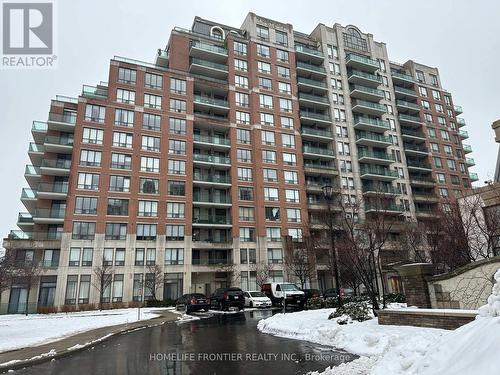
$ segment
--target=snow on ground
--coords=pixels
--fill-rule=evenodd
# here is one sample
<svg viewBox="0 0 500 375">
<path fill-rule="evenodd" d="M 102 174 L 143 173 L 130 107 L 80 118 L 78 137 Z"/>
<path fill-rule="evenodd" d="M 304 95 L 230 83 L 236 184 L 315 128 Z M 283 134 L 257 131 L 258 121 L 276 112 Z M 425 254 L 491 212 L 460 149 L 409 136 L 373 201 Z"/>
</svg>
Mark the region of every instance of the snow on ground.
<svg viewBox="0 0 500 375">
<path fill-rule="evenodd" d="M 129 309 L 122 309 L 51 314 L 9 315 L 0 315 L 0 352 L 6 351 L 29 346 L 39 345 L 58 340 L 71 335 L 98 328 L 120 324 L 134 322 L 138 321 L 138 308 L 131 308 Z M 146 320 L 159 316 L 153 312 L 165 310 L 164 308 L 141 308 L 141 313 L 140 320 Z"/>
</svg>

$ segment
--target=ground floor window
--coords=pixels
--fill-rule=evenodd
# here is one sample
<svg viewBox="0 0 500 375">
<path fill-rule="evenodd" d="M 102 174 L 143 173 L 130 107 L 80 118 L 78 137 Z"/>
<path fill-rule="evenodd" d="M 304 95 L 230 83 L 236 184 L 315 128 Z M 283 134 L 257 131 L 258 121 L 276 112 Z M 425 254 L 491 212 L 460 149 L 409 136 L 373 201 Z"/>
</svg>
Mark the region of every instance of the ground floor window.
<svg viewBox="0 0 500 375">
<path fill-rule="evenodd" d="M 183 273 L 165 273 L 164 292 L 164 299 L 170 299 L 175 300 L 183 294 Z"/>
<path fill-rule="evenodd" d="M 254 271 L 242 271 L 240 281 L 241 279 L 241 284 L 240 286 L 242 290 L 247 291 L 252 291 L 259 290 L 259 289 L 256 282 L 256 272 Z"/>
</svg>

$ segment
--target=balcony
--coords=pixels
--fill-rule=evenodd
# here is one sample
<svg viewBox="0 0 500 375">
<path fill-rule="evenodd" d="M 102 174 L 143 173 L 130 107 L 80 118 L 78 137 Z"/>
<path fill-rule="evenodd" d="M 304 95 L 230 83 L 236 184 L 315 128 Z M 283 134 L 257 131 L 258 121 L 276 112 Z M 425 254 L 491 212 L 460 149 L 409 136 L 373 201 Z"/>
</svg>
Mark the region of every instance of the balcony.
<svg viewBox="0 0 500 375">
<path fill-rule="evenodd" d="M 226 138 L 217 136 L 203 135 L 194 133 L 193 138 L 193 143 L 199 146 L 208 146 L 214 149 L 229 149 L 230 147 L 230 140 Z"/>
<path fill-rule="evenodd" d="M 155 62 L 155 65 L 160 67 L 164 68 L 168 67 L 169 54 L 168 51 L 162 49 L 158 49 Z"/>
<path fill-rule="evenodd" d="M 298 72 L 305 72 L 308 74 L 315 76 L 324 77 L 326 76 L 326 72 L 325 68 L 321 65 L 319 66 L 299 61 L 297 61 L 296 66 Z"/>
<path fill-rule="evenodd" d="M 215 45 L 199 41 L 193 41 L 190 48 L 190 56 L 196 58 L 204 60 L 208 60 L 213 61 L 219 63 L 225 63 L 228 57 L 228 53 L 227 49 L 220 46 Z"/>
<path fill-rule="evenodd" d="M 432 171 L 432 166 L 428 163 L 425 161 L 419 161 L 411 160 L 407 159 L 407 166 L 409 170 L 415 170 Z"/>
<path fill-rule="evenodd" d="M 352 101 L 352 111 L 358 113 L 366 114 L 371 115 L 380 116 L 386 113 L 386 109 L 384 105 L 363 100 L 357 100 L 357 99 Z"/>
<path fill-rule="evenodd" d="M 195 107 L 195 111 L 200 110 L 207 110 L 214 114 L 219 115 L 226 116 L 229 109 L 229 104 L 227 100 L 209 97 L 204 96 L 195 94 L 193 98 L 194 105 Z"/>
<path fill-rule="evenodd" d="M 223 167 L 225 168 L 229 168 L 231 163 L 229 157 L 223 156 L 212 155 L 204 154 L 193 154 L 193 163 L 196 164 L 215 166 Z"/>
<path fill-rule="evenodd" d="M 302 138 L 305 139 L 320 139 L 329 140 L 333 139 L 333 135 L 331 131 L 327 130 L 319 129 L 315 129 L 306 127 L 302 127 L 301 130 Z"/>
<path fill-rule="evenodd" d="M 427 177 L 420 175 L 410 175 L 409 180 L 410 178 L 410 185 L 426 187 L 434 187 L 436 183 L 435 180 L 431 177 Z"/>
<path fill-rule="evenodd" d="M 388 122 L 383 120 L 377 119 L 373 119 L 368 117 L 360 116 L 354 116 L 354 128 L 358 130 L 371 131 L 375 132 L 382 133 L 388 130 L 390 130 L 390 126 Z"/>
<path fill-rule="evenodd" d="M 376 164 L 383 165 L 388 165 L 394 162 L 395 161 L 392 155 L 387 153 L 378 152 L 374 152 L 366 150 L 360 150 L 358 153 L 358 161 L 364 163 Z"/>
<path fill-rule="evenodd" d="M 22 190 L 21 197 L 21 201 L 24 205 L 28 211 L 32 211 L 35 208 L 37 200 L 37 191 L 29 188 L 23 188 Z"/>
<path fill-rule="evenodd" d="M 304 57 L 308 60 L 314 61 L 318 63 L 323 61 L 324 60 L 324 56 L 322 52 L 316 49 L 311 48 L 301 45 L 295 45 L 295 50 L 297 57 Z"/>
<path fill-rule="evenodd" d="M 398 175 L 397 171 L 393 171 L 387 168 L 375 166 L 376 165 L 362 165 L 360 169 L 360 177 L 363 179 L 367 179 L 385 181 L 391 181 L 397 179 Z"/>
<path fill-rule="evenodd" d="M 108 97 L 108 91 L 107 87 L 103 86 L 97 86 L 83 85 L 82 92 L 81 96 L 93 99 L 102 100 L 106 100 Z"/>
<path fill-rule="evenodd" d="M 417 93 L 415 90 L 409 89 L 402 87 L 398 86 L 394 86 L 395 96 L 398 99 L 408 99 L 406 98 L 416 99 L 417 97 Z"/>
<path fill-rule="evenodd" d="M 468 132 L 464 130 L 459 130 L 459 134 L 461 139 L 468 139 L 469 137 Z"/>
<path fill-rule="evenodd" d="M 308 123 L 316 123 L 318 122 L 326 124 L 331 124 L 331 118 L 327 111 L 326 114 L 307 111 L 300 111 L 300 118 L 301 122 Z"/>
<path fill-rule="evenodd" d="M 208 226 L 220 228 L 230 228 L 232 225 L 229 217 L 224 215 L 210 215 L 212 216 L 193 217 L 192 224 L 193 227 L 204 227 Z"/>
<path fill-rule="evenodd" d="M 41 173 L 40 168 L 32 165 L 26 165 L 24 175 L 30 187 L 33 187 L 37 185 L 40 180 L 41 176 Z"/>
<path fill-rule="evenodd" d="M 478 174 L 473 172 L 469 172 L 469 176 L 472 182 L 480 181 L 479 180 Z"/>
<path fill-rule="evenodd" d="M 59 159 L 43 159 L 40 169 L 41 172 L 46 175 L 63 176 L 68 176 L 70 172 L 71 164 L 71 160 Z"/>
<path fill-rule="evenodd" d="M 456 115 L 459 115 L 463 113 L 463 108 L 461 106 L 455 105 L 453 107 Z"/>
<path fill-rule="evenodd" d="M 212 194 L 204 193 L 193 193 L 193 205 L 197 206 L 220 207 L 231 207 L 232 203 L 229 196 L 217 196 Z"/>
<path fill-rule="evenodd" d="M 44 147 L 47 152 L 50 152 L 62 154 L 71 154 L 73 150 L 73 145 L 74 141 L 73 138 L 53 136 L 47 136 L 44 141 Z"/>
<path fill-rule="evenodd" d="M 42 144 L 45 138 L 48 127 L 47 123 L 38 121 L 33 121 L 31 129 L 32 135 L 35 142 L 35 143 Z"/>
<path fill-rule="evenodd" d="M 310 182 L 312 181 L 306 181 L 306 191 L 310 191 L 320 193 L 322 193 L 323 189 L 323 187 L 326 185 L 322 183 Z"/>
<path fill-rule="evenodd" d="M 436 212 L 436 211 L 429 207 L 420 207 L 416 206 L 415 209 L 415 213 L 418 218 L 434 218 L 440 215 Z"/>
<path fill-rule="evenodd" d="M 413 127 L 418 127 L 422 126 L 422 121 L 419 116 L 415 116 L 404 114 L 399 114 L 398 116 L 399 122 L 403 125 L 405 125 Z"/>
<path fill-rule="evenodd" d="M 465 158 L 467 166 L 471 167 L 474 166 L 475 166 L 475 160 L 473 158 L 467 157 Z"/>
<path fill-rule="evenodd" d="M 414 84 L 415 83 L 415 79 L 410 75 L 402 73 L 391 71 L 392 80 L 395 85 L 397 84 L 401 84 L 404 86 L 410 86 Z"/>
<path fill-rule="evenodd" d="M 302 77 L 298 77 L 297 80 L 299 88 L 302 87 L 310 88 L 315 89 L 322 91 L 328 91 L 327 85 L 324 81 L 320 80 L 316 80 Z"/>
<path fill-rule="evenodd" d="M 401 129 L 403 139 L 408 139 L 412 141 L 416 140 L 417 141 L 421 142 L 425 141 L 426 137 L 424 133 L 420 131 L 416 131 L 404 128 Z"/>
<path fill-rule="evenodd" d="M 376 196 L 384 195 L 391 196 L 399 195 L 401 194 L 401 190 L 397 187 L 395 187 L 391 185 L 385 184 L 379 183 L 381 184 L 363 184 L 362 190 L 364 195 L 369 196 L 375 195 Z"/>
<path fill-rule="evenodd" d="M 351 70 L 348 75 L 348 79 L 349 83 L 362 85 L 364 86 L 376 88 L 382 83 L 381 77 L 373 74 L 363 72 L 356 70 Z"/>
<path fill-rule="evenodd" d="M 356 144 L 360 145 L 380 147 L 386 147 L 391 146 L 392 142 L 391 138 L 377 133 L 365 132 L 356 132 Z"/>
<path fill-rule="evenodd" d="M 56 224 L 64 222 L 65 210 L 63 209 L 36 209 L 36 210 L 33 216 L 33 221 L 37 224 Z"/>
<path fill-rule="evenodd" d="M 18 215 L 17 225 L 20 229 L 25 230 L 32 230 L 34 225 L 33 219 L 31 214 L 27 212 L 20 212 Z"/>
<path fill-rule="evenodd" d="M 365 212 L 368 213 L 391 214 L 397 215 L 401 214 L 405 211 L 405 207 L 401 205 L 399 205 L 392 203 L 385 203 L 381 202 L 377 204 L 377 203 L 366 202 L 365 205 Z"/>
<path fill-rule="evenodd" d="M 472 147 L 470 145 L 464 144 L 463 145 L 463 149 L 465 154 L 471 153 L 472 151 Z"/>
<path fill-rule="evenodd" d="M 192 57 L 190 63 L 189 72 L 197 75 L 206 76 L 210 78 L 214 78 L 220 80 L 226 80 L 228 75 L 228 70 L 227 65 L 209 61 Z"/>
<path fill-rule="evenodd" d="M 352 84 L 354 85 L 350 85 L 350 96 L 354 98 L 362 99 L 367 100 L 379 101 L 384 98 L 384 92 L 381 90 L 376 89 L 360 85 Z"/>
<path fill-rule="evenodd" d="M 68 111 L 62 114 L 56 113 L 49 113 L 48 121 L 47 122 L 49 129 L 54 130 L 69 132 L 73 132 L 76 122 L 77 117 L 76 112 L 70 112 Z"/>
<path fill-rule="evenodd" d="M 193 183 L 196 185 L 208 186 L 223 187 L 230 187 L 231 185 L 231 180 L 229 176 L 222 176 L 210 174 L 211 175 L 206 175 L 195 173 L 193 177 Z"/>
<path fill-rule="evenodd" d="M 429 154 L 429 150 L 425 146 L 421 145 L 406 143 L 404 143 L 403 146 L 404 149 L 407 154 L 423 155 L 427 156 Z"/>
<path fill-rule="evenodd" d="M 28 154 L 30 159 L 32 163 L 36 165 L 40 165 L 41 161 L 42 161 L 45 150 L 43 145 L 32 142 L 29 145 Z"/>
<path fill-rule="evenodd" d="M 308 155 L 309 156 L 314 156 L 320 158 L 332 159 L 335 158 L 335 154 L 334 150 L 333 150 L 326 148 L 304 145 L 303 148 L 303 152 L 304 156 Z"/>
<path fill-rule="evenodd" d="M 434 203 L 439 201 L 439 199 L 437 195 L 433 193 L 428 192 L 430 193 L 417 192 L 413 191 L 412 194 L 414 201 L 419 202 L 427 203 L 428 202 L 434 202 Z"/>
<path fill-rule="evenodd" d="M 326 166 L 320 163 L 305 163 L 304 166 L 304 173 L 308 175 L 317 176 L 330 176 L 338 174 L 338 170 L 333 166 Z"/>
<path fill-rule="evenodd" d="M 459 128 L 460 127 L 466 126 L 466 123 L 464 119 L 462 118 L 456 118 L 456 120 Z"/>
<path fill-rule="evenodd" d="M 420 107 L 415 103 L 397 99 L 396 102 L 396 106 L 399 112 L 404 112 L 402 111 L 409 113 L 418 114 L 420 111 Z"/>
<path fill-rule="evenodd" d="M 328 97 L 316 95 L 308 94 L 300 92 L 298 96 L 299 100 L 299 102 L 302 102 L 317 108 L 329 108 L 330 106 L 330 102 L 328 98 Z"/>
<path fill-rule="evenodd" d="M 359 69 L 373 73 L 379 69 L 379 65 L 378 61 L 370 58 L 359 55 L 353 54 L 352 53 L 347 55 L 346 60 L 346 66 L 357 69 Z"/>
<path fill-rule="evenodd" d="M 56 183 L 40 183 L 37 188 L 38 193 L 38 197 L 45 199 L 57 199 L 57 200 L 66 198 L 68 193 L 68 182 L 58 182 Z"/>
</svg>

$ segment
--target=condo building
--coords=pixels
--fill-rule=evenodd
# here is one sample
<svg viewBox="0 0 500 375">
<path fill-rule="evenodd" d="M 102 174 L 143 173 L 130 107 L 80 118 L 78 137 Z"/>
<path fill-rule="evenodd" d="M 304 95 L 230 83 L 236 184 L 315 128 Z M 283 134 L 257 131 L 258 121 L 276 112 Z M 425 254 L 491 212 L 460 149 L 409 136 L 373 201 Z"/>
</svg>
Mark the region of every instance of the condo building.
<svg viewBox="0 0 500 375">
<path fill-rule="evenodd" d="M 57 96 L 51 103 L 47 121 L 34 121 L 28 152 L 31 163 L 25 170 L 27 185 L 20 196 L 27 212 L 19 214 L 18 230 L 13 230 L 4 241 L 4 248 L 15 253 L 16 261 L 39 260 L 41 270 L 29 293 L 23 280 L 14 280 L 10 289 L 2 293 L 2 311 L 16 312 L 48 306 L 83 305 L 98 303 L 94 268 L 103 265 L 113 267 L 112 282 L 103 293 L 103 303 L 136 303 L 152 297 L 144 285 L 156 264 L 165 275 L 156 297 L 174 299 L 189 291 L 209 294 L 221 286 L 239 286 L 246 290 L 256 290 L 256 269 L 261 263 L 272 264 L 269 281 L 291 280 L 283 265 L 287 241 L 300 241 L 314 231 L 324 231 L 320 213 L 326 208 L 322 187 L 337 186 L 346 200 L 361 202 L 360 220 L 377 208 L 373 196 L 383 194 L 383 213 L 401 220 L 428 220 L 438 205 L 446 205 L 454 196 L 471 188 L 478 175 L 468 171 L 475 161 L 467 156 L 472 148 L 461 142 L 468 137 L 460 106 L 455 105 L 451 94 L 442 88 L 438 70 L 411 60 L 404 63 L 391 62 L 385 45 L 354 26 L 318 24 L 309 35 L 293 30 L 293 26 L 249 13 L 239 29 L 196 17 L 191 29 L 173 28 L 166 48 L 159 49 L 153 64 L 116 56 L 110 61 L 108 81 L 84 87 L 78 98 Z M 311 286 L 324 289 L 334 286 L 323 254 L 315 254 L 317 273 L 310 281 Z M 386 263 L 399 261 L 397 250 L 381 254 Z M 389 288 L 398 289 L 397 276 L 386 273 Z"/>
</svg>

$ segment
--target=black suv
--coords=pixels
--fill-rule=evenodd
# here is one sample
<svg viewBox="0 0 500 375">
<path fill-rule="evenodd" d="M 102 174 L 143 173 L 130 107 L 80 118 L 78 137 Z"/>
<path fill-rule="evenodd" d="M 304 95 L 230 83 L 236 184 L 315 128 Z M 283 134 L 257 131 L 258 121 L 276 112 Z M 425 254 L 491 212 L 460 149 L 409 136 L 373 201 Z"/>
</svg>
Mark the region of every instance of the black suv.
<svg viewBox="0 0 500 375">
<path fill-rule="evenodd" d="M 243 291 L 239 288 L 232 287 L 230 288 L 222 288 L 218 289 L 211 295 L 210 300 L 211 306 L 220 310 L 229 310 L 230 307 L 236 307 L 240 310 L 244 309 L 245 298 L 244 300 Z"/>
</svg>

